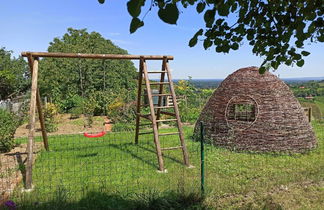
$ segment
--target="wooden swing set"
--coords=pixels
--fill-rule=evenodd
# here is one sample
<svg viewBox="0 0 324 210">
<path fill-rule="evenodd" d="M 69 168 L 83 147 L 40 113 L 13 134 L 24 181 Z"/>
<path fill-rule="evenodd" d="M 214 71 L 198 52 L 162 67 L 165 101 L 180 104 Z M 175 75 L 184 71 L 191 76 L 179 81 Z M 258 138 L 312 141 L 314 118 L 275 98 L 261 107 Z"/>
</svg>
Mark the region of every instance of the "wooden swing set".
<svg viewBox="0 0 324 210">
<path fill-rule="evenodd" d="M 186 147 L 178 108 L 172 79 L 168 61 L 173 60 L 173 56 L 134 55 L 104 54 L 91 54 L 69 53 L 32 52 L 22 52 L 22 56 L 27 58 L 32 77 L 30 105 L 29 116 L 30 114 L 29 125 L 30 125 L 28 138 L 27 149 L 26 177 L 25 188 L 28 189 L 32 189 L 33 148 L 35 129 L 36 107 L 37 109 L 40 123 L 44 146 L 47 151 L 49 151 L 49 147 L 47 134 L 45 128 L 44 116 L 42 112 L 42 107 L 40 95 L 38 87 L 38 72 L 39 58 L 49 57 L 54 58 L 70 58 L 93 59 L 116 59 L 139 60 L 139 70 L 138 89 L 136 115 L 136 123 L 135 144 L 138 144 L 140 135 L 149 134 L 153 134 L 159 168 L 159 172 L 166 172 L 163 159 L 163 151 L 169 150 L 182 149 L 184 164 L 190 168 L 188 152 Z M 180 145 L 178 146 L 166 148 L 161 148 L 159 136 L 179 135 Z M 164 133 L 159 133 L 159 125 L 163 122 L 173 122 L 177 123 L 178 132 Z M 161 70 L 155 71 L 148 71 L 146 60 L 162 60 L 162 66 Z M 149 74 L 160 74 L 161 76 L 159 82 L 151 82 L 149 79 Z M 171 97 L 173 102 L 172 106 L 168 105 L 163 105 L 163 97 L 167 96 Z M 152 132 L 140 132 L 140 128 L 148 125 L 152 126 Z M 143 107 L 149 107 L 149 114 L 141 114 Z M 152 93 L 151 85 L 159 88 L 158 93 Z M 147 96 L 148 102 L 143 104 L 141 99 L 143 96 Z M 164 93 L 164 85 L 169 87 L 168 93 Z M 149 120 L 150 123 L 141 123 L 142 118 Z M 174 118 L 161 119 L 163 114 Z M 154 105 L 153 97 L 158 97 L 158 102 Z M 143 94 L 143 86 L 146 88 Z M 165 111 L 170 109 L 174 111 Z"/>
</svg>

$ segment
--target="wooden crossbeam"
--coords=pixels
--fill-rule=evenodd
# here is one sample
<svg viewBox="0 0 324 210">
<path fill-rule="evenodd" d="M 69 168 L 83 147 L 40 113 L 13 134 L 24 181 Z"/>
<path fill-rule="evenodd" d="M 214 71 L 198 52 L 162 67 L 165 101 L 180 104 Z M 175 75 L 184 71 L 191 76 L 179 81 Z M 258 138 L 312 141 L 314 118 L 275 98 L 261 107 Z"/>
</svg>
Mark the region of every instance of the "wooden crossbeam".
<svg viewBox="0 0 324 210">
<path fill-rule="evenodd" d="M 71 53 L 51 52 L 23 52 L 20 54 L 24 57 L 28 57 L 29 55 L 35 58 L 36 57 L 42 57 L 63 58 L 81 58 L 102 59 L 122 59 L 135 60 L 139 60 L 142 58 L 146 60 L 160 60 L 164 59 L 173 60 L 173 56 L 169 56 L 151 55 L 131 55 L 111 54 L 95 54 L 75 53 Z"/>
</svg>

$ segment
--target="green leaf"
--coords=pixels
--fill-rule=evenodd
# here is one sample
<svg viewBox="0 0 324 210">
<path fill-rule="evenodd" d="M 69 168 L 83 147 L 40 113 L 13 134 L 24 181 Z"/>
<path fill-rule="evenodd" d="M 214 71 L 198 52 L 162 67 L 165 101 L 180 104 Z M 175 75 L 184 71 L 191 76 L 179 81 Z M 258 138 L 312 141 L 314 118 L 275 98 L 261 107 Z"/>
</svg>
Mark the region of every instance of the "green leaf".
<svg viewBox="0 0 324 210">
<path fill-rule="evenodd" d="M 234 2 L 231 8 L 231 12 L 234 13 L 236 11 L 238 4 L 235 2 Z"/>
<path fill-rule="evenodd" d="M 214 23 L 216 10 L 214 9 L 210 10 L 207 10 L 204 15 L 204 19 L 206 24 L 206 27 L 211 27 L 213 23 Z"/>
<path fill-rule="evenodd" d="M 99 0 L 97 1 L 101 4 L 104 4 L 105 2 L 105 0 Z"/>
<path fill-rule="evenodd" d="M 231 46 L 231 47 L 233 50 L 237 50 L 239 48 L 239 44 L 237 43 L 233 43 Z"/>
<path fill-rule="evenodd" d="M 195 5 L 193 4 L 197 1 L 195 0 L 186 0 L 188 1 L 190 5 Z"/>
<path fill-rule="evenodd" d="M 293 58 L 296 60 L 300 60 L 301 59 L 301 55 L 296 53 L 294 55 L 293 53 Z"/>
<path fill-rule="evenodd" d="M 198 40 L 198 36 L 202 35 L 203 31 L 203 29 L 200 29 L 200 30 L 196 32 L 194 36 L 193 36 L 189 42 L 189 46 L 192 47 L 196 45 Z"/>
<path fill-rule="evenodd" d="M 205 8 L 206 4 L 204 2 L 200 2 L 199 4 L 198 2 L 196 9 L 198 13 L 201 13 Z"/>
<path fill-rule="evenodd" d="M 219 6 L 218 9 L 218 14 L 221 16 L 228 16 L 229 12 L 230 12 L 229 9 L 230 11 L 230 6 L 227 4 L 223 4 Z"/>
<path fill-rule="evenodd" d="M 298 63 L 296 63 L 298 67 L 302 67 L 304 64 L 304 60 L 302 59 L 298 61 L 296 62 Z"/>
<path fill-rule="evenodd" d="M 289 66 L 292 64 L 292 60 L 291 59 L 287 59 L 285 62 L 286 65 Z"/>
<path fill-rule="evenodd" d="M 295 42 L 296 46 L 296 47 L 300 48 L 303 47 L 304 43 L 303 45 L 303 41 L 299 41 L 299 40 Z"/>
<path fill-rule="evenodd" d="M 130 15 L 134 18 L 139 16 L 141 12 L 141 6 L 143 6 L 144 2 L 143 0 L 131 0 L 127 2 L 127 8 Z"/>
<path fill-rule="evenodd" d="M 324 42 L 324 35 L 322 35 L 318 37 L 318 41 L 320 42 Z"/>
<path fill-rule="evenodd" d="M 137 18 L 133 18 L 130 25 L 130 33 L 134 33 L 137 29 L 143 26 L 144 26 L 144 22 Z"/>
<path fill-rule="evenodd" d="M 217 46 L 215 49 L 217 53 L 223 52 L 223 47 L 221 46 Z"/>
<path fill-rule="evenodd" d="M 198 37 L 199 36 L 203 34 L 203 29 L 199 29 L 201 30 L 198 30 L 194 36 Z"/>
<path fill-rule="evenodd" d="M 176 24 L 179 17 L 179 11 L 175 3 L 170 3 L 165 6 L 165 8 L 160 8 L 158 12 L 158 15 L 161 20 L 169 24 Z"/>
<path fill-rule="evenodd" d="M 275 69 L 277 69 L 278 68 L 280 63 L 276 61 L 272 61 L 271 64 L 271 66 Z"/>
<path fill-rule="evenodd" d="M 192 47 L 196 45 L 198 40 L 199 39 L 195 36 L 191 38 L 189 42 L 189 46 Z"/>
<path fill-rule="evenodd" d="M 215 23 L 217 24 L 215 25 L 219 25 L 219 26 L 223 23 L 225 19 L 221 18 L 219 19 L 217 19 Z"/>
<path fill-rule="evenodd" d="M 208 39 L 205 39 L 203 44 L 204 48 L 204 49 L 208 49 L 212 44 L 212 41 L 211 40 L 207 38 Z"/>
<path fill-rule="evenodd" d="M 311 53 L 307 51 L 303 51 L 300 53 L 304 56 L 307 56 Z"/>
<path fill-rule="evenodd" d="M 264 74 L 266 71 L 266 67 L 265 66 L 261 66 L 259 69 L 259 73 L 262 74 Z"/>
</svg>

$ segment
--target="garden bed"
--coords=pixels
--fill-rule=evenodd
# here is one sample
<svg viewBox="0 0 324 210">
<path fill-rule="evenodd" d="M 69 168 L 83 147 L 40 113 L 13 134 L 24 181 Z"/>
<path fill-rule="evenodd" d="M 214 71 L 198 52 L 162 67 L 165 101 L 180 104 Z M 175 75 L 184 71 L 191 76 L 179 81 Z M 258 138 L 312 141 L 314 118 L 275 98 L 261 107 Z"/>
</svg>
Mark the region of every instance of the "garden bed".
<svg viewBox="0 0 324 210">
<path fill-rule="evenodd" d="M 9 195 L 15 188 L 23 179 L 25 175 L 24 173 L 25 171 L 25 167 L 27 156 L 26 150 L 27 144 L 21 144 L 13 149 L 9 152 L 1 154 L 0 155 L 0 206 L 7 199 Z M 37 155 L 37 152 L 41 150 L 42 146 L 42 142 L 37 142 L 36 144 L 35 142 L 34 150 Z M 33 156 L 33 161 L 35 161 L 36 157 L 36 155 Z"/>
<path fill-rule="evenodd" d="M 102 131 L 103 127 L 104 119 L 103 117 L 99 116 L 94 117 L 94 122 L 92 128 L 84 128 L 84 120 L 86 120 L 81 117 L 76 119 L 71 119 L 71 115 L 69 114 L 60 114 L 58 117 L 58 130 L 54 132 L 48 133 L 48 135 L 54 135 L 73 134 L 77 134 L 85 132 L 98 132 Z M 27 137 L 29 132 L 29 131 L 28 127 L 26 122 L 25 124 L 21 125 L 16 131 L 15 136 L 16 138 L 23 137 Z M 35 136 L 41 136 L 41 130 L 39 121 L 38 120 L 35 124 Z"/>
</svg>

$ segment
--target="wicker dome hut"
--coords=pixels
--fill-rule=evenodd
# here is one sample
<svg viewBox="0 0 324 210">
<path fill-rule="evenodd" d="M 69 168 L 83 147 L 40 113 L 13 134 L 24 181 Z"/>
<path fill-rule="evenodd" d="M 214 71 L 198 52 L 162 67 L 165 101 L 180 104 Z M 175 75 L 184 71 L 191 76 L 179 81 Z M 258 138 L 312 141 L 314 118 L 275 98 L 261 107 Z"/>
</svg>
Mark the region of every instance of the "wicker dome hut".
<svg viewBox="0 0 324 210">
<path fill-rule="evenodd" d="M 316 139 L 311 126 L 300 104 L 294 96 L 287 85 L 274 75 L 267 71 L 264 75 L 259 74 L 257 67 L 249 67 L 237 70 L 225 79 L 213 94 L 203 109 L 195 127 L 195 134 L 199 134 L 199 122 L 203 121 L 205 125 L 205 139 L 209 140 L 216 145 L 236 150 L 259 151 L 284 151 L 301 152 L 316 147 Z"/>
</svg>

